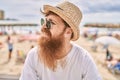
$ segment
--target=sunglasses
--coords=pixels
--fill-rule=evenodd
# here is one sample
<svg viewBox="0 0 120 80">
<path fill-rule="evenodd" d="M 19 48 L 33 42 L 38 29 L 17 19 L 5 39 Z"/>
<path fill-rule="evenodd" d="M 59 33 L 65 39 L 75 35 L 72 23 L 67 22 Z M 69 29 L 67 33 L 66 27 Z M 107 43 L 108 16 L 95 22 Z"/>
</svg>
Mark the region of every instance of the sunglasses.
<svg viewBox="0 0 120 80">
<path fill-rule="evenodd" d="M 50 23 L 52 22 L 47 20 L 45 21 L 43 18 L 41 18 L 41 25 L 43 25 L 46 21 L 46 23 L 45 26 L 49 29 L 50 29 L 52 24 Z"/>
</svg>

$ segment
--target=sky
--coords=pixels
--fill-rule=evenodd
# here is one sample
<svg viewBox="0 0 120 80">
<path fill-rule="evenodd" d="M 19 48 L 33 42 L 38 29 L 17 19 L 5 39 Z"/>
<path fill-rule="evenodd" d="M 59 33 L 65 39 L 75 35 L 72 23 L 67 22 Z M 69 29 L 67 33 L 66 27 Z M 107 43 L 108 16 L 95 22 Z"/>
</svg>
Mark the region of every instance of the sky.
<svg viewBox="0 0 120 80">
<path fill-rule="evenodd" d="M 82 17 L 81 25 L 85 24 L 86 23 L 120 23 L 120 0 L 67 0 L 73 3 L 79 7 L 83 14 L 83 19 Z M 5 12 L 5 18 L 17 19 L 22 21 L 26 21 L 39 22 L 41 17 L 40 10 L 40 8 L 42 8 L 44 4 L 47 4 L 55 6 L 56 4 L 61 2 L 65 0 L 0 0 L 0 10 L 4 10 Z"/>
</svg>

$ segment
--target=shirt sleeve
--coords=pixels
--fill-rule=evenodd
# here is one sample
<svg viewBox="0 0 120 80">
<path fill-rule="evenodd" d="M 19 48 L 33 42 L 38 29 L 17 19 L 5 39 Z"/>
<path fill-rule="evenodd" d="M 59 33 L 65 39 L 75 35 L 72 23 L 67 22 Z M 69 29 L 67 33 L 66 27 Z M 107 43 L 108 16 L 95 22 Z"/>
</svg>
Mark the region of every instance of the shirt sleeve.
<svg viewBox="0 0 120 80">
<path fill-rule="evenodd" d="M 83 65 L 84 69 L 83 80 L 102 80 L 97 69 L 96 65 L 93 60 L 91 56 L 90 56 L 88 52 L 88 55 L 85 56 L 84 61 L 84 67 Z"/>
<path fill-rule="evenodd" d="M 35 57 L 34 59 L 35 55 L 34 57 L 35 51 L 31 50 L 29 51 L 31 52 L 29 52 L 25 61 L 25 62 L 21 75 L 19 80 L 37 80 L 37 74 L 35 68 L 35 59 L 34 61 Z"/>
</svg>

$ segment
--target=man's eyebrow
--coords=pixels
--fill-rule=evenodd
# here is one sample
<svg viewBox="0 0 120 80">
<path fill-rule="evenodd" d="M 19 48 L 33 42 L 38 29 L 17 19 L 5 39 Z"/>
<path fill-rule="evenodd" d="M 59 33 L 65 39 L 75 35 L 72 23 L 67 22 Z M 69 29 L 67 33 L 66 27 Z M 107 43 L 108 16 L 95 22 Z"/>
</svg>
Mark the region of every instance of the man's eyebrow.
<svg viewBox="0 0 120 80">
<path fill-rule="evenodd" d="M 50 19 L 48 20 L 56 23 L 57 23 L 55 20 Z"/>
</svg>

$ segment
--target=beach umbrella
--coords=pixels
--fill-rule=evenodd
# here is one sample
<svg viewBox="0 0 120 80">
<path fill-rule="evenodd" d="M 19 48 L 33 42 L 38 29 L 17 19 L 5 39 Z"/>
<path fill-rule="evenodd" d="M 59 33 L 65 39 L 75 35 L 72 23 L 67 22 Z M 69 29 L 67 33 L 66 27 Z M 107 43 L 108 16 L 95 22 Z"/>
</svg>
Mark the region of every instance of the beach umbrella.
<svg viewBox="0 0 120 80">
<path fill-rule="evenodd" d="M 113 37 L 109 36 L 101 36 L 103 37 L 98 37 L 95 41 L 95 43 L 100 43 L 104 45 L 120 45 L 120 40 L 117 39 Z"/>
<path fill-rule="evenodd" d="M 27 40 L 33 41 L 37 41 L 37 40 L 39 37 L 39 35 L 33 34 L 29 34 L 27 35 L 23 35 L 18 38 L 18 40 L 19 42 Z"/>
<path fill-rule="evenodd" d="M 39 37 L 39 35 L 33 34 L 31 35 L 26 35 L 28 41 L 29 40 L 36 41 Z"/>
</svg>

